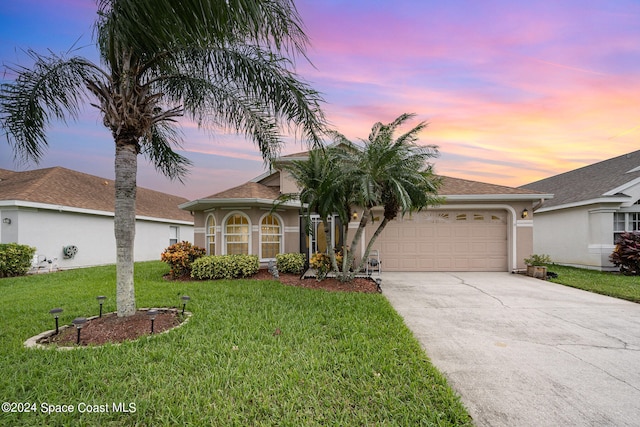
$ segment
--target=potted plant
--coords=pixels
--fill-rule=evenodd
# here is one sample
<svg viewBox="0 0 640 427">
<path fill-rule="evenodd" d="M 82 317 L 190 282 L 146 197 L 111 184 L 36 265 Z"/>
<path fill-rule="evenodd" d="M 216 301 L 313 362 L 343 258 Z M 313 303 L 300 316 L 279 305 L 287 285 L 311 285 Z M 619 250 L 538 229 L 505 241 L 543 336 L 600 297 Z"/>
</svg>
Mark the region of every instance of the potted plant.
<svg viewBox="0 0 640 427">
<path fill-rule="evenodd" d="M 550 256 L 545 254 L 537 255 L 539 254 L 533 254 L 529 257 L 524 259 L 524 261 L 527 266 L 527 275 L 536 278 L 545 279 L 547 275 L 547 268 L 546 264 L 552 263 L 551 262 Z"/>
</svg>

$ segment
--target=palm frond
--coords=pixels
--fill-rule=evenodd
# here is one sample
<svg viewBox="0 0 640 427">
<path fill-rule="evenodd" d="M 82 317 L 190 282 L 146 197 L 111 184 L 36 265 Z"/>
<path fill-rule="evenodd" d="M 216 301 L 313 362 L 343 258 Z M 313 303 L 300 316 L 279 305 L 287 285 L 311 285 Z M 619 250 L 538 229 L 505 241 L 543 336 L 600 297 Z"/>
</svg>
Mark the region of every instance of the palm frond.
<svg viewBox="0 0 640 427">
<path fill-rule="evenodd" d="M 179 147 L 182 139 L 176 128 L 165 121 L 160 121 L 151 128 L 149 135 L 141 141 L 141 153 L 147 157 L 154 166 L 158 172 L 173 180 L 177 180 L 182 183 L 184 178 L 188 173 L 192 162 L 185 157 L 175 152 L 172 146 Z"/>
<path fill-rule="evenodd" d="M 15 67 L 9 69 L 18 75 L 15 81 L 0 85 L 0 123 L 17 158 L 22 157 L 26 161 L 30 160 L 38 162 L 47 146 L 46 130 L 55 119 L 66 123 L 68 119 L 76 120 L 87 95 L 87 81 L 100 81 L 104 76 L 97 66 L 82 58 L 65 59 L 55 55 L 45 56 L 29 51 L 29 55 L 34 59 L 33 68 Z"/>
</svg>

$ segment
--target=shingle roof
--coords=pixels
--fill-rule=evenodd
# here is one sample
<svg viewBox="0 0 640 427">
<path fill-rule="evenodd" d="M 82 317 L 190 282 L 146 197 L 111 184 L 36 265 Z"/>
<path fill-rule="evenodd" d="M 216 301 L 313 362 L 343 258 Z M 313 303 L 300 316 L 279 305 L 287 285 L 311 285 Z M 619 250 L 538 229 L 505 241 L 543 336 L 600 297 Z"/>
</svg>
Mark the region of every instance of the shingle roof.
<svg viewBox="0 0 640 427">
<path fill-rule="evenodd" d="M 606 194 L 640 177 L 640 150 L 603 161 L 528 184 L 520 188 L 554 193 L 554 198 L 544 202 L 544 208 L 574 203 L 578 203 L 605 197 L 613 197 Z"/>
<path fill-rule="evenodd" d="M 60 167 L 47 168 L 21 172 L 10 171 L 5 169 L 0 169 L 0 200 L 14 200 L 110 212 L 114 212 L 115 192 L 114 181 Z M 136 203 L 136 215 L 193 222 L 193 218 L 189 213 L 179 209 L 178 205 L 188 200 L 184 198 L 138 187 Z"/>
<path fill-rule="evenodd" d="M 268 186 L 254 182 L 247 182 L 239 186 L 205 197 L 205 199 L 270 199 L 272 200 L 278 198 L 280 194 L 277 188 Z"/>
<path fill-rule="evenodd" d="M 509 195 L 520 194 L 531 195 L 542 194 L 538 191 L 528 189 L 518 188 L 467 180 L 464 179 L 442 176 L 443 182 L 438 194 L 447 195 Z"/>
</svg>

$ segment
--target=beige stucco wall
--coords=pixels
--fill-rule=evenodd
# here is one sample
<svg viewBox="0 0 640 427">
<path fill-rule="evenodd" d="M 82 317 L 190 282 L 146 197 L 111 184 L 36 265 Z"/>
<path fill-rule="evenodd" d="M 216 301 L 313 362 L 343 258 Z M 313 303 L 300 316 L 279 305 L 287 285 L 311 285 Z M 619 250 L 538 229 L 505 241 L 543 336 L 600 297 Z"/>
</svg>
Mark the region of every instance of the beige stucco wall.
<svg viewBox="0 0 640 427">
<path fill-rule="evenodd" d="M 195 218 L 194 241 L 197 246 L 207 248 L 206 235 L 206 220 L 209 215 L 214 215 L 216 222 L 216 242 L 215 255 L 222 255 L 226 253 L 223 242 L 223 226 L 227 218 L 234 213 L 242 213 L 248 217 L 251 229 L 251 235 L 249 249 L 250 253 L 256 255 L 260 256 L 260 223 L 265 216 L 270 214 L 270 209 L 266 208 L 252 207 L 251 208 L 233 209 L 217 209 L 206 212 L 201 211 L 195 212 Z M 277 210 L 274 214 L 282 220 L 283 226 L 283 232 L 282 253 L 296 253 L 300 251 L 299 236 L 299 218 L 298 209 L 292 210 Z"/>
</svg>

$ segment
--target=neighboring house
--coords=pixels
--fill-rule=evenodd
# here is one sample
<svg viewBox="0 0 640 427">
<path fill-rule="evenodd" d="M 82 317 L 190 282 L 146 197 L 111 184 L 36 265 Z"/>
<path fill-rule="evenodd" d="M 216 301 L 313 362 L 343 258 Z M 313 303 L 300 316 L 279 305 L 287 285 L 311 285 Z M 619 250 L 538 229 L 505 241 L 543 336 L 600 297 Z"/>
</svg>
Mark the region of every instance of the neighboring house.
<svg viewBox="0 0 640 427">
<path fill-rule="evenodd" d="M 531 255 L 533 248 L 533 206 L 552 195 L 538 192 L 447 177 L 443 177 L 444 183 L 439 194 L 446 197 L 446 204 L 399 218 L 388 225 L 378 239 L 374 249 L 379 250 L 383 271 L 511 271 L 524 268 L 523 259 Z M 277 253 L 300 252 L 309 255 L 317 251 L 324 252 L 327 248 L 320 218 L 313 218 L 312 231 L 308 237 L 301 221 L 300 203 L 291 202 L 280 204 L 274 210 L 274 201 L 282 194 L 298 192 L 296 185 L 286 171 L 274 170 L 238 186 L 179 206 L 194 213 L 194 244 L 207 248 L 208 254 L 256 254 L 263 264 L 274 258 Z M 333 218 L 331 247 L 338 248 L 350 243 L 349 238 L 359 225 L 356 211 L 349 225 L 350 235 L 345 238 L 342 234 L 338 218 Z M 306 159 L 307 152 L 281 157 L 278 162 Z M 367 226 L 361 247 L 355 250 L 361 254 L 364 250 L 364 244 L 373 233 L 373 226 Z"/>
<path fill-rule="evenodd" d="M 614 243 L 618 235 L 623 232 L 640 230 L 640 150 L 548 178 L 523 186 L 523 189 L 554 193 L 554 198 L 546 201 L 535 209 L 536 216 L 534 246 L 534 252 L 549 254 L 552 260 L 557 263 L 600 270 L 613 270 L 617 269 L 609 262 L 609 257 L 615 247 Z"/>
<path fill-rule="evenodd" d="M 41 268 L 55 267 L 70 268 L 116 263 L 116 250 L 114 232 L 114 202 L 115 198 L 114 181 L 59 167 L 55 167 L 22 172 L 0 169 L 0 243 L 14 242 L 36 247 L 37 257 L 34 263 Z M 171 244 L 181 240 L 193 241 L 193 217 L 177 207 L 187 199 L 138 187 L 136 205 L 136 232 L 134 253 L 136 261 L 158 260 L 163 250 Z"/>
</svg>

